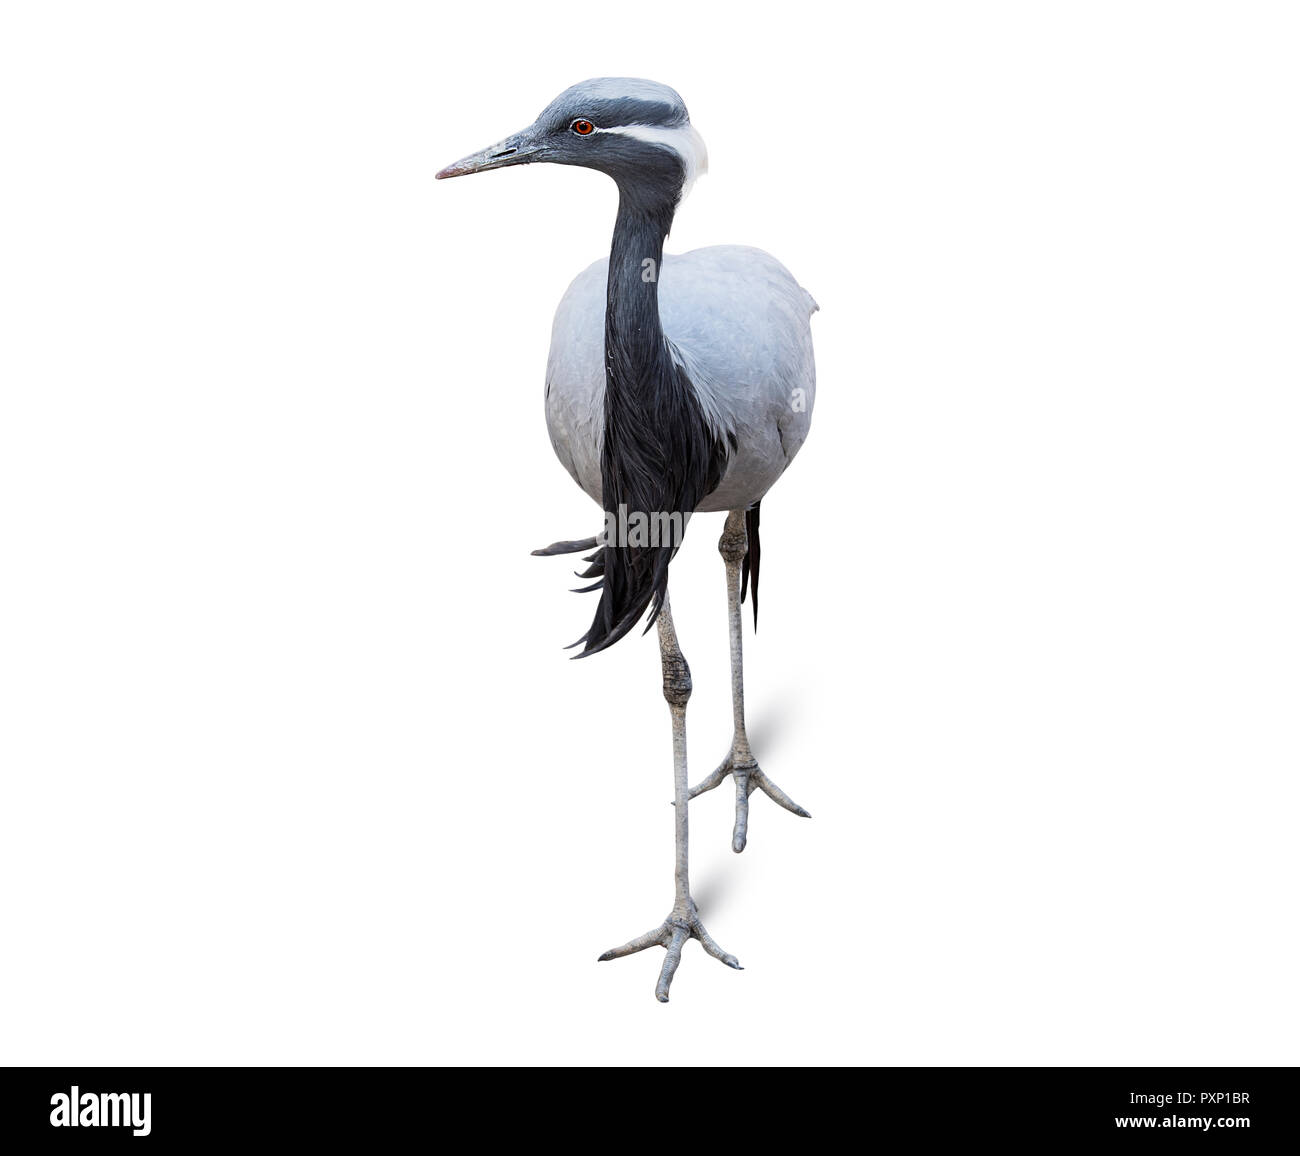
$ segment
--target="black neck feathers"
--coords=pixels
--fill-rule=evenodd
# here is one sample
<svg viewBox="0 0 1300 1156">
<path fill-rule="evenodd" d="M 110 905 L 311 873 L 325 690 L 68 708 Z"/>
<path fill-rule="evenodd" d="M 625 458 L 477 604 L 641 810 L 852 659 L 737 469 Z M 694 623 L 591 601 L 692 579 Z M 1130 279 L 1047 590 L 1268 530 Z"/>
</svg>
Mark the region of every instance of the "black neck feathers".
<svg viewBox="0 0 1300 1156">
<path fill-rule="evenodd" d="M 653 602 L 650 623 L 657 617 L 666 596 L 669 563 L 680 545 L 680 531 L 703 499 L 720 483 L 728 461 L 727 443 L 711 430 L 691 382 L 673 356 L 660 323 L 658 289 L 664 242 L 671 224 L 682 181 L 678 173 L 675 181 L 620 183 L 620 202 L 610 257 L 605 328 L 606 375 L 604 439 L 601 460 L 603 501 L 607 527 L 632 525 L 643 514 L 647 524 L 675 532 L 651 535 L 606 535 L 602 545 L 600 601 L 591 627 L 583 638 L 583 656 L 607 648 L 626 634 Z"/>
</svg>

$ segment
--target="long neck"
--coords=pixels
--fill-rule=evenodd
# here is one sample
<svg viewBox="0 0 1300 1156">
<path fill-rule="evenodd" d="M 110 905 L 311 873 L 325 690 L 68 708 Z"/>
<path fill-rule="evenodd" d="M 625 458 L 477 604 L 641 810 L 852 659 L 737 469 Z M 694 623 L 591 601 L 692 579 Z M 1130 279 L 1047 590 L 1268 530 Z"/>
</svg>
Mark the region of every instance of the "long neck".
<svg viewBox="0 0 1300 1156">
<path fill-rule="evenodd" d="M 727 447 L 710 431 L 691 382 L 672 356 L 660 322 L 658 288 L 663 249 L 681 179 L 671 187 L 672 197 L 650 197 L 639 189 L 620 186 L 620 203 L 610 255 L 605 331 L 606 375 L 604 436 L 601 453 L 602 496 L 607 528 L 611 518 L 676 518 L 679 528 L 720 480 L 727 463 Z M 667 596 L 668 565 L 681 540 L 606 542 L 601 554 L 601 600 L 585 641 L 584 655 L 606 648 L 628 632 L 648 605 L 656 615 Z"/>
<path fill-rule="evenodd" d="M 658 282 L 662 261 L 664 241 L 673 217 L 673 204 L 646 204 L 639 201 L 631 190 L 622 189 L 611 249 L 608 280 L 605 335 L 608 388 L 618 394 L 645 397 L 647 390 L 662 384 L 668 356 L 658 308 Z"/>
</svg>

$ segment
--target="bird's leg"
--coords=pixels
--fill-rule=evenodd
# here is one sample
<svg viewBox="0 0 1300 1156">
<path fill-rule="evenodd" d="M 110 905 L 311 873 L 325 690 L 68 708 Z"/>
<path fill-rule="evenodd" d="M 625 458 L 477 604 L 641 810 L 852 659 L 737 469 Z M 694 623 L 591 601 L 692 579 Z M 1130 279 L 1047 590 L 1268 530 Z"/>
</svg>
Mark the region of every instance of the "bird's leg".
<svg viewBox="0 0 1300 1156">
<path fill-rule="evenodd" d="M 655 994 L 660 1002 L 668 1003 L 670 986 L 680 961 L 682 949 L 688 939 L 697 939 L 708 954 L 734 969 L 741 969 L 737 959 L 724 951 L 715 943 L 700 920 L 689 887 L 688 852 L 688 783 L 685 714 L 692 687 L 689 668 L 677 642 L 669 605 L 666 597 L 657 621 L 662 664 L 664 695 L 671 711 L 674 761 L 676 862 L 675 869 L 675 901 L 671 913 L 659 926 L 619 947 L 601 954 L 599 961 L 613 960 L 658 945 L 667 949 Z"/>
<path fill-rule="evenodd" d="M 693 798 L 720 785 L 730 775 L 734 779 L 736 802 L 732 847 L 735 852 L 742 852 L 746 846 L 750 795 L 758 789 L 789 811 L 802 817 L 810 817 L 809 813 L 786 795 L 759 767 L 751 752 L 746 732 L 744 713 L 742 621 L 740 597 L 741 566 L 747 550 L 745 511 L 741 509 L 729 513 L 718 545 L 725 564 L 727 585 L 734 727 L 732 749 L 716 770 L 689 791 L 689 797 Z"/>
</svg>

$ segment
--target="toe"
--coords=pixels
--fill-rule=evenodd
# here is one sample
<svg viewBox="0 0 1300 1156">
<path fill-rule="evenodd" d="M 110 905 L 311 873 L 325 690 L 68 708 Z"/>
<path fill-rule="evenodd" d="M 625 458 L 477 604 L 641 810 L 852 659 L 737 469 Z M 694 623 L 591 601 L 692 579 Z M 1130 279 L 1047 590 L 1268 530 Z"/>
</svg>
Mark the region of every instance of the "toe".
<svg viewBox="0 0 1300 1156">
<path fill-rule="evenodd" d="M 670 986 L 681 959 L 682 947 L 689 931 L 680 926 L 674 929 L 673 934 L 668 946 L 660 977 L 656 989 L 656 996 L 660 1003 L 668 1002 Z"/>
</svg>

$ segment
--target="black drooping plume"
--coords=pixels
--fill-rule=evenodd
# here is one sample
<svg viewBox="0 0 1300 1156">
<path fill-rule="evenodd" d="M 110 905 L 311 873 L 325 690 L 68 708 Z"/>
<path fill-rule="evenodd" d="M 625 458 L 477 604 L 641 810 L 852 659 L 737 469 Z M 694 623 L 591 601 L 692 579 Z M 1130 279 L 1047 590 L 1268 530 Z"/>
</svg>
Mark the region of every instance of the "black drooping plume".
<svg viewBox="0 0 1300 1156">
<path fill-rule="evenodd" d="M 636 187 L 621 186 L 621 199 L 611 252 L 605 327 L 606 373 L 604 438 L 602 448 L 602 503 L 609 524 L 619 525 L 620 511 L 628 521 L 639 513 L 650 519 L 679 513 L 681 527 L 723 477 L 736 441 L 710 427 L 694 388 L 664 336 L 659 319 L 657 274 L 662 262 L 662 248 L 681 183 L 681 168 L 673 167 L 658 191 L 641 170 Z M 585 644 L 579 658 L 601 651 L 623 637 L 650 606 L 649 626 L 656 620 L 666 596 L 669 565 L 681 541 L 660 541 L 658 545 L 631 545 L 621 540 L 603 544 L 596 574 L 601 572 L 600 599 L 591 627 L 579 642 Z"/>
</svg>

